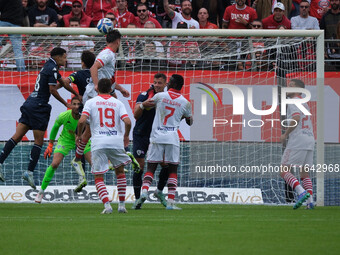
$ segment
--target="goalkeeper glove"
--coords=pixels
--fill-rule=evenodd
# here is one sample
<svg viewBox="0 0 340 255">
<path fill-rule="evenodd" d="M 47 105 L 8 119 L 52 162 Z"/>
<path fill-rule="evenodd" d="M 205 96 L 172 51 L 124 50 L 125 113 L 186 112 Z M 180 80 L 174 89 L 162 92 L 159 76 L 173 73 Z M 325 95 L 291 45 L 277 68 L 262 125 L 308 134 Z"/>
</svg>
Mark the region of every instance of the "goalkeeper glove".
<svg viewBox="0 0 340 255">
<path fill-rule="evenodd" d="M 46 160 L 47 157 L 51 157 L 51 156 L 53 149 L 53 143 L 49 143 L 49 144 L 44 153 L 44 157 Z"/>
</svg>

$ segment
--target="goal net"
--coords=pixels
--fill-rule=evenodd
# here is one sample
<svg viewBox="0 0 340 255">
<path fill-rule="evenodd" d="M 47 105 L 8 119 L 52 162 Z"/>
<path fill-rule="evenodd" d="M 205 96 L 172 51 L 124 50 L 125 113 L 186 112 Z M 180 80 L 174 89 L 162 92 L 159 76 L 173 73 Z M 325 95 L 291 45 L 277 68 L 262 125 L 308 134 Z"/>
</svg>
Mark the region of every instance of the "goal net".
<svg viewBox="0 0 340 255">
<path fill-rule="evenodd" d="M 131 92 L 130 98 L 124 98 L 118 92 L 118 97 L 125 105 L 134 125 L 133 110 L 138 95 L 149 88 L 155 74 L 159 72 L 165 73 L 169 77 L 176 72 L 185 78 L 185 85 L 182 90 L 182 94 L 191 101 L 193 107 L 194 125 L 189 128 L 183 121 L 179 130 L 181 145 L 177 201 L 183 202 L 252 203 L 285 204 L 294 201 L 293 193 L 285 189 L 285 184 L 279 175 L 279 168 L 284 147 L 280 141 L 280 136 L 288 124 L 287 117 L 282 114 L 281 93 L 291 79 L 301 79 L 306 85 L 306 89 L 312 94 L 309 103 L 316 142 L 314 164 L 328 167 L 333 164 L 333 172 L 311 171 L 314 195 L 320 205 L 339 205 L 339 176 L 336 172 L 337 161 L 335 156 L 339 148 L 339 119 L 327 111 L 333 108 L 332 99 L 339 103 L 339 97 L 334 91 L 334 83 L 324 85 L 323 58 L 323 34 L 319 31 L 265 31 L 195 30 L 121 29 L 123 36 L 117 58 L 116 81 Z M 5 35 L 2 42 L 0 66 L 1 78 L 0 87 L 1 91 L 0 140 L 4 142 L 13 135 L 20 115 L 19 107 L 33 90 L 37 74 L 49 56 L 51 49 L 57 46 L 64 47 L 68 53 L 68 64 L 60 72 L 65 78 L 71 73 L 80 69 L 80 55 L 83 50 L 93 50 L 97 55 L 105 46 L 105 38 L 94 29 L 57 29 L 49 30 L 29 28 L 21 31 L 10 28 L 1 28 L 0 33 L 22 33 L 22 49 L 26 71 L 17 72 L 17 59 L 12 49 L 10 40 Z M 26 185 L 21 180 L 22 173 L 27 167 L 33 138 L 33 134 L 29 132 L 22 142 L 15 148 L 3 165 L 6 181 L 0 184 L 0 189 L 10 186 Z M 71 167 L 70 162 L 74 155 L 73 151 L 58 168 L 50 186 L 65 186 L 77 184 L 78 176 Z M 41 156 L 34 175 L 37 185 L 40 185 L 47 167 L 51 163 L 51 159 L 46 160 Z M 67 109 L 51 97 L 52 111 L 48 131 L 45 136 L 47 142 L 51 127 L 59 113 Z M 88 165 L 86 171 L 89 187 L 95 184 Z M 106 175 L 106 183 L 111 184 L 114 177 L 112 171 Z M 127 172 L 128 186 L 132 186 L 133 171 Z M 70 99 L 71 95 L 62 88 L 59 93 L 65 98 Z M 76 200 L 77 195 L 69 193 L 70 200 Z M 34 196 L 28 190 L 25 196 Z M 324 141 L 333 144 L 324 146 Z M 237 88 L 237 94 L 233 93 L 233 88 Z M 324 94 L 331 100 L 324 100 Z M 259 110 L 267 114 L 259 115 Z M 252 108 L 248 102 L 252 99 Z"/>
</svg>

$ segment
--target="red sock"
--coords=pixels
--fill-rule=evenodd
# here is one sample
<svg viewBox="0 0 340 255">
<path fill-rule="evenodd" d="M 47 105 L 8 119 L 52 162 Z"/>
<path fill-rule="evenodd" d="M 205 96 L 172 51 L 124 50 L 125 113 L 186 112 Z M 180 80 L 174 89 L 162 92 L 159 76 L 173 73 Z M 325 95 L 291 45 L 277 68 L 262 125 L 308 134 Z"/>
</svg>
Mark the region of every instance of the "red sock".
<svg viewBox="0 0 340 255">
<path fill-rule="evenodd" d="M 120 202 L 124 202 L 125 201 L 126 189 L 126 178 L 125 174 L 121 174 L 117 176 L 117 187 L 119 199 Z"/>
<path fill-rule="evenodd" d="M 309 193 L 310 193 L 311 197 L 313 194 L 313 187 L 311 179 L 308 177 L 306 178 L 301 178 L 302 185 L 305 190 Z"/>
<path fill-rule="evenodd" d="M 154 174 L 151 172 L 146 172 L 144 176 L 143 181 L 142 191 L 145 190 L 149 190 L 149 188 L 153 180 Z"/>
<path fill-rule="evenodd" d="M 169 174 L 168 183 L 168 199 L 170 199 L 174 200 L 177 186 L 177 173 L 171 173 Z"/>
<path fill-rule="evenodd" d="M 100 198 L 104 204 L 107 202 L 109 202 L 108 194 L 103 178 L 96 178 L 95 176 L 95 183 L 97 191 L 98 194 Z"/>
<path fill-rule="evenodd" d="M 295 188 L 299 185 L 300 185 L 299 181 L 297 179 L 294 175 L 289 172 L 285 172 L 283 175 L 283 177 L 287 184 L 293 188 L 295 191 Z"/>
<path fill-rule="evenodd" d="M 76 151 L 75 155 L 77 159 L 81 159 L 84 153 L 84 150 L 86 145 L 88 141 L 86 141 L 80 140 L 78 144 L 77 145 Z"/>
</svg>

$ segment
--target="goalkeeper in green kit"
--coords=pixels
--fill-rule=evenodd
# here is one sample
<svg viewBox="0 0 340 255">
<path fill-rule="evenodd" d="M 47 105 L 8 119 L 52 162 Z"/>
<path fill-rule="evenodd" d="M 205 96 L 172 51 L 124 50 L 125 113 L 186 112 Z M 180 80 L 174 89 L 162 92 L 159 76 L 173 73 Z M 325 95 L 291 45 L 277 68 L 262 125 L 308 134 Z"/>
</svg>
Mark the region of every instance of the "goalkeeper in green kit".
<svg viewBox="0 0 340 255">
<path fill-rule="evenodd" d="M 46 189 L 54 175 L 54 173 L 62 161 L 64 157 L 68 155 L 70 151 L 76 149 L 75 136 L 76 130 L 79 118 L 80 118 L 79 111 L 79 107 L 81 103 L 77 97 L 73 97 L 71 101 L 71 106 L 76 106 L 75 109 L 70 110 L 60 113 L 53 126 L 50 135 L 50 139 L 48 147 L 45 151 L 44 155 L 45 159 L 51 156 L 52 151 L 54 142 L 59 129 L 63 124 L 63 129 L 58 140 L 57 145 L 54 150 L 52 163 L 46 170 L 45 175 L 42 182 L 40 190 L 37 195 L 35 199 L 35 203 L 41 203 L 44 194 L 44 190 Z M 77 173 L 79 176 L 79 182 L 77 186 L 74 191 L 79 193 L 87 184 L 84 171 L 81 169 L 76 169 Z M 86 146 L 84 150 L 84 155 L 86 160 L 91 164 L 91 155 L 90 140 Z"/>
</svg>

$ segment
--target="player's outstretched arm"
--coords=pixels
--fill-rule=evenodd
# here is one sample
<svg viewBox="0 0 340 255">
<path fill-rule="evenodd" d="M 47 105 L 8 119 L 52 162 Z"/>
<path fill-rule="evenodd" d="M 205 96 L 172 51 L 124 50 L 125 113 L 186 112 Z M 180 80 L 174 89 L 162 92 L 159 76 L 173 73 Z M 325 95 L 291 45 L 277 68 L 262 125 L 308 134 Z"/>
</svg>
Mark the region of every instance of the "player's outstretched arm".
<svg viewBox="0 0 340 255">
<path fill-rule="evenodd" d="M 154 107 L 155 105 L 154 100 L 151 98 L 141 103 L 136 103 L 134 110 L 134 117 L 136 120 L 140 118 L 142 115 L 145 108 L 147 108 Z"/>
<path fill-rule="evenodd" d="M 99 82 L 98 75 L 98 71 L 102 66 L 102 64 L 98 61 L 96 61 L 92 66 L 90 69 L 91 76 L 94 86 L 95 90 L 98 91 L 98 80 Z"/>
<path fill-rule="evenodd" d="M 117 90 L 121 92 L 124 97 L 129 97 L 130 95 L 129 91 L 128 91 L 119 84 L 116 84 L 115 87 Z"/>
<path fill-rule="evenodd" d="M 62 115 L 59 115 L 54 124 L 51 130 L 50 135 L 49 144 L 44 153 L 44 158 L 51 157 L 51 155 L 53 151 L 53 146 L 58 132 L 61 125 L 61 120 L 60 122 L 61 116 Z"/>
<path fill-rule="evenodd" d="M 88 118 L 88 116 L 83 114 L 84 115 L 81 115 L 80 119 L 79 119 L 77 127 L 78 133 L 78 134 L 82 134 L 83 133 L 78 131 L 83 131 L 85 128 L 86 122 Z"/>
<path fill-rule="evenodd" d="M 51 94 L 60 102 L 66 106 L 68 108 L 72 109 L 73 107 L 73 106 L 65 101 L 60 95 L 57 90 L 56 86 L 54 85 L 49 85 L 49 89 Z"/>
<path fill-rule="evenodd" d="M 73 89 L 71 85 L 71 81 L 69 79 L 65 78 L 62 78 L 58 80 L 62 87 L 63 87 L 70 92 L 79 98 L 81 98 L 81 96 Z"/>
<path fill-rule="evenodd" d="M 131 121 L 129 117 L 127 117 L 123 119 L 123 121 L 125 125 L 124 141 L 124 147 L 128 147 L 129 143 L 129 136 L 131 128 Z"/>
</svg>

